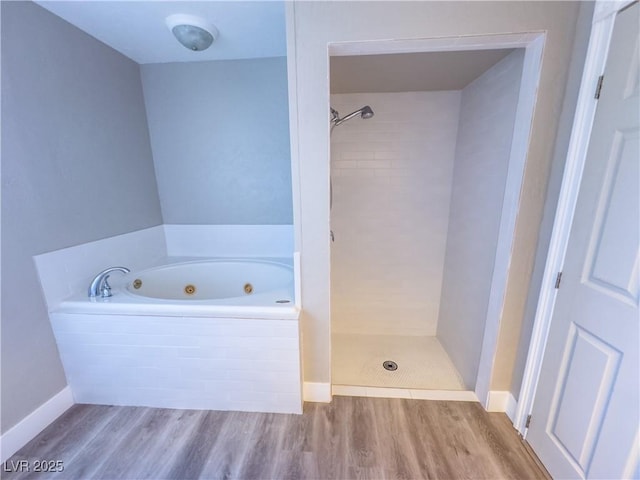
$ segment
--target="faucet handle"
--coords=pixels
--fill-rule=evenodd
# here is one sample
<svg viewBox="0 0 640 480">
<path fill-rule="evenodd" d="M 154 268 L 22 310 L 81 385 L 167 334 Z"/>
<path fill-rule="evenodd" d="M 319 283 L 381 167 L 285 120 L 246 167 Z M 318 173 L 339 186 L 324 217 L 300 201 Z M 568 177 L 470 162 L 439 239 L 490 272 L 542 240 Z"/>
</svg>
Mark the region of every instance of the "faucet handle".
<svg viewBox="0 0 640 480">
<path fill-rule="evenodd" d="M 111 290 L 111 286 L 109 285 L 108 280 L 109 275 L 106 275 L 103 280 L 102 286 L 101 289 L 101 297 L 103 298 L 107 298 L 112 296 Z"/>
<path fill-rule="evenodd" d="M 126 274 L 130 273 L 130 269 L 123 267 L 111 267 L 102 271 L 95 276 L 91 282 L 88 292 L 88 296 L 92 298 L 97 297 L 100 291 L 100 296 L 104 298 L 112 296 L 111 292 L 111 288 L 107 280 L 111 272 L 115 271 L 119 271 Z"/>
</svg>

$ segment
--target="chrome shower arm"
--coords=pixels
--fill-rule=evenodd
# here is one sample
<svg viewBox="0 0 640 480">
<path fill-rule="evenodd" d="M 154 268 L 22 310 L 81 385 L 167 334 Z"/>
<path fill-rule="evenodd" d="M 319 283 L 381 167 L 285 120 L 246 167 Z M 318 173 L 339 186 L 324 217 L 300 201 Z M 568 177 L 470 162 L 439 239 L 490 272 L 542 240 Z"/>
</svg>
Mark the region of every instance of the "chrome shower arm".
<svg viewBox="0 0 640 480">
<path fill-rule="evenodd" d="M 360 114 L 361 113 L 360 109 L 349 114 L 342 118 L 339 118 L 335 120 L 335 126 L 337 126 L 343 123 Z"/>
</svg>

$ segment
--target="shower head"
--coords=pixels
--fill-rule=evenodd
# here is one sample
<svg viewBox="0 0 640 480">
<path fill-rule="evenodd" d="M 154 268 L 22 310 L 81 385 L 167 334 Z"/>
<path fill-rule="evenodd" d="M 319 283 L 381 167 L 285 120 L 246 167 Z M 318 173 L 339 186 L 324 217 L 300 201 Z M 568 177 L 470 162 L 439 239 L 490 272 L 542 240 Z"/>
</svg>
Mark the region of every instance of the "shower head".
<svg viewBox="0 0 640 480">
<path fill-rule="evenodd" d="M 374 113 L 370 106 L 365 106 L 360 109 L 362 119 L 368 119 L 374 116 Z"/>
<path fill-rule="evenodd" d="M 339 125 L 349 120 L 354 117 L 359 115 L 363 119 L 368 119 L 374 116 L 374 113 L 370 106 L 367 105 L 351 113 L 340 119 L 338 112 L 332 108 L 330 109 L 331 115 L 331 121 L 334 127 Z"/>
</svg>

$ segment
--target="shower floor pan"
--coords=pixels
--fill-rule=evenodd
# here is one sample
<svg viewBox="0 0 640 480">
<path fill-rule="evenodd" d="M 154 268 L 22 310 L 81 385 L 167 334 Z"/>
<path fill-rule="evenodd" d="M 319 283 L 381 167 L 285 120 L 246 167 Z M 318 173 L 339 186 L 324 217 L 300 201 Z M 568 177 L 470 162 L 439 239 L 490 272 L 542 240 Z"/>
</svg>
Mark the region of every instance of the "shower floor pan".
<svg viewBox="0 0 640 480">
<path fill-rule="evenodd" d="M 332 334 L 333 351 L 332 366 L 332 383 L 336 385 L 431 390 L 443 390 L 464 391 L 466 388 L 459 373 L 436 337 L 428 336 L 398 336 L 347 334 Z M 387 360 L 397 363 L 397 370 L 386 370 L 383 365 Z"/>
</svg>

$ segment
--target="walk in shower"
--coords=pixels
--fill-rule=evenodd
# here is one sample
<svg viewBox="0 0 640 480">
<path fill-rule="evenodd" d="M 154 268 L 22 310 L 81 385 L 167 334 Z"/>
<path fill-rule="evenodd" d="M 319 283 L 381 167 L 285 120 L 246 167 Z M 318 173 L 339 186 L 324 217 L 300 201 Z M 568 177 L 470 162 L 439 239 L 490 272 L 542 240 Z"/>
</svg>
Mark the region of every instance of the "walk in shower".
<svg viewBox="0 0 640 480">
<path fill-rule="evenodd" d="M 403 90 L 402 83 L 381 85 L 346 68 L 344 75 L 357 79 L 347 85 L 338 77 L 349 57 L 332 58 L 331 70 L 332 88 L 330 113 L 332 206 L 330 216 L 332 236 L 331 253 L 332 383 L 336 386 L 376 387 L 427 390 L 470 391 L 475 387 L 492 272 L 524 55 L 523 50 L 500 50 L 488 55 L 485 64 L 466 79 L 451 79 L 447 87 L 427 84 L 423 90 Z M 353 111 L 340 118 L 339 111 Z M 362 72 L 376 71 L 365 65 Z M 352 57 L 356 64 L 363 58 Z"/>
</svg>

